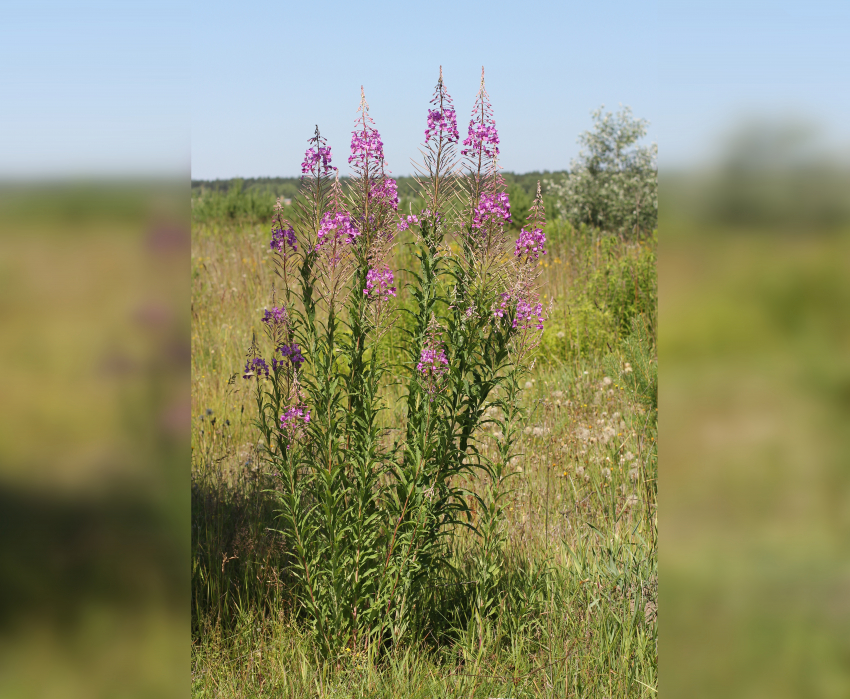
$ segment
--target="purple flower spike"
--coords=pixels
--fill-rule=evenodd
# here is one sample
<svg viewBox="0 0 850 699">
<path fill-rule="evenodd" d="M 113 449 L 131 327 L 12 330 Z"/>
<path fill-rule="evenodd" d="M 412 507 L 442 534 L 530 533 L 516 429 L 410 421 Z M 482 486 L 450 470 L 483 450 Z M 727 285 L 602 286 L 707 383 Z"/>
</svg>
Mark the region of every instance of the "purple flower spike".
<svg viewBox="0 0 850 699">
<path fill-rule="evenodd" d="M 354 171 L 358 173 L 368 173 L 370 177 L 376 177 L 386 169 L 386 164 L 384 159 L 383 144 L 379 133 L 375 127 L 374 122 L 369 115 L 369 106 L 365 99 L 365 94 L 361 86 L 361 102 L 358 111 L 360 115 L 356 121 L 356 129 L 352 132 L 351 151 L 348 161 Z"/>
<path fill-rule="evenodd" d="M 294 230 L 291 227 L 287 229 L 276 229 L 272 231 L 272 238 L 270 244 L 272 250 L 285 255 L 287 246 L 293 251 L 297 251 L 297 243 Z"/>
<path fill-rule="evenodd" d="M 462 144 L 468 147 L 460 151 L 462 155 L 467 156 L 473 160 L 496 157 L 499 153 L 498 145 L 500 141 L 493 116 L 492 106 L 485 88 L 483 67 L 482 69 L 481 84 L 468 128 L 468 135 Z"/>
<path fill-rule="evenodd" d="M 331 165 L 331 148 L 327 146 L 323 146 L 324 139 L 320 139 L 317 146 L 311 146 L 306 150 L 304 160 L 302 163 L 302 176 L 306 176 L 314 174 L 320 174 L 324 176 L 330 175 L 331 171 L 335 171 L 338 169 Z M 316 141 L 316 139 L 311 139 L 311 142 Z"/>
<path fill-rule="evenodd" d="M 541 303 L 531 303 L 523 299 L 517 301 L 516 314 L 513 324 L 513 328 L 524 330 L 533 326 L 538 330 L 543 330 L 544 324 L 543 307 Z"/>
<path fill-rule="evenodd" d="M 270 326 L 275 325 L 280 325 L 285 324 L 288 318 L 286 308 L 274 307 L 271 309 L 265 309 L 263 319 L 262 317 L 262 322 Z"/>
<path fill-rule="evenodd" d="M 474 213 L 472 225 L 473 228 L 481 228 L 488 222 L 493 222 L 499 227 L 511 222 L 510 204 L 507 192 L 501 192 L 494 195 L 482 193 Z"/>
<path fill-rule="evenodd" d="M 443 376 L 448 370 L 448 360 L 442 348 L 436 349 L 425 348 L 421 351 L 420 360 L 417 366 L 417 370 L 426 378 L 433 378 L 437 379 Z"/>
<path fill-rule="evenodd" d="M 397 212 L 398 204 L 397 181 L 391 178 L 385 177 L 378 182 L 372 184 L 369 194 L 369 199 L 373 202 L 373 206 L 383 207 L 388 206 Z"/>
<path fill-rule="evenodd" d="M 259 378 L 261 376 L 269 377 L 269 368 L 266 362 L 261 357 L 254 357 L 253 359 L 249 359 L 246 364 L 243 375 L 243 378 L 248 379 L 255 376 Z"/>
<path fill-rule="evenodd" d="M 440 72 L 438 83 L 430 104 L 435 107 L 428 110 L 427 125 L 425 133 L 425 141 L 426 145 L 433 136 L 438 144 L 444 137 L 450 143 L 457 143 L 459 139 L 459 134 L 457 126 L 457 119 L 452 100 L 443 83 L 442 66 Z"/>
<path fill-rule="evenodd" d="M 278 350 L 283 357 L 288 357 L 291 363 L 297 367 L 295 368 L 300 368 L 301 365 L 305 360 L 297 343 L 293 343 L 290 345 L 282 345 L 278 347 Z"/>
<path fill-rule="evenodd" d="M 355 238 L 361 234 L 353 224 L 348 212 L 342 211 L 339 212 L 327 212 L 323 216 L 318 234 L 318 241 L 314 249 L 318 251 L 329 241 L 344 242 L 349 244 L 353 244 Z"/>
<path fill-rule="evenodd" d="M 367 273 L 366 287 L 363 291 L 364 295 L 368 296 L 370 300 L 376 300 L 381 301 L 386 300 L 391 296 L 396 297 L 396 287 L 392 286 L 394 279 L 393 273 L 386 264 L 383 270 L 372 268 Z"/>
<path fill-rule="evenodd" d="M 532 263 L 537 262 L 540 256 L 546 254 L 546 250 L 542 247 L 546 241 L 546 237 L 541 228 L 535 228 L 529 231 L 527 231 L 523 228 L 517 241 L 516 240 L 515 256 L 520 257 L 524 255 L 527 262 Z"/>
</svg>

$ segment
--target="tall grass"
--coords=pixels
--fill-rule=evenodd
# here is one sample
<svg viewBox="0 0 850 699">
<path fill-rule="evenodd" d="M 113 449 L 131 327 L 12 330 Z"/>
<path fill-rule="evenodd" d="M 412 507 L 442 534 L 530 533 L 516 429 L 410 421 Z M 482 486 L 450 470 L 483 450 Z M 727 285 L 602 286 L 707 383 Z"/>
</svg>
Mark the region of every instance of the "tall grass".
<svg viewBox="0 0 850 699">
<path fill-rule="evenodd" d="M 265 227 L 219 219 L 193 225 L 193 287 L 192 582 L 193 692 L 199 696 L 274 692 L 289 696 L 648 696 L 657 689 L 657 567 L 655 527 L 656 433 L 651 374 L 645 383 L 635 383 L 635 371 L 654 367 L 655 297 L 654 238 L 635 243 L 557 223 L 544 268 L 544 291 L 555 300 L 552 327 L 547 328 L 523 401 L 527 417 L 498 524 L 506 543 L 497 585 L 489 593 L 498 612 L 471 626 L 472 541 L 461 537 L 454 555 L 455 574 L 433 591 L 431 613 L 455 615 L 442 622 L 457 631 L 441 639 L 426 638 L 412 646 L 399 646 L 379 661 L 344 649 L 324 661 L 296 616 L 292 580 L 286 576 L 287 542 L 276 531 L 273 476 L 260 467 L 257 432 L 251 422 L 252 398 L 239 374 L 273 280 Z M 383 388 L 391 405 L 382 418 L 391 425 L 398 397 L 389 381 Z M 411 268 L 408 248 L 398 245 L 394 269 Z M 483 515 L 472 502 L 473 517 Z"/>
</svg>

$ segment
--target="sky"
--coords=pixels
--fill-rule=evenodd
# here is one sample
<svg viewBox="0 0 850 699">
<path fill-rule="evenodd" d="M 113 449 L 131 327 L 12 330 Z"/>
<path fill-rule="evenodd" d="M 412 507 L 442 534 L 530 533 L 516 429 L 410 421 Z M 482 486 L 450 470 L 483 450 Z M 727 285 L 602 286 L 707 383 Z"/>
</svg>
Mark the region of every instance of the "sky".
<svg viewBox="0 0 850 699">
<path fill-rule="evenodd" d="M 345 3 L 335 0 L 304 2 L 139 2 L 29 0 L 7 3 L 7 18 L 0 26 L 0 125 L 0 178 L 122 174 L 190 174 L 199 179 L 298 175 L 307 140 L 318 123 L 343 173 L 362 84 L 392 172 L 410 175 L 423 136 L 427 107 L 441 66 L 464 134 L 483 66 L 501 140 L 501 164 L 507 171 L 560 170 L 579 154 L 578 135 L 592 126 L 590 111 L 604 104 L 608 111 L 626 105 L 650 123 L 646 142 L 658 142 L 660 167 L 680 167 L 711 159 L 724 135 L 751 118 L 804 120 L 816 124 L 839 150 L 850 144 L 850 34 L 850 4 L 843 2 L 669 2 L 566 1 L 526 2 Z"/>
</svg>

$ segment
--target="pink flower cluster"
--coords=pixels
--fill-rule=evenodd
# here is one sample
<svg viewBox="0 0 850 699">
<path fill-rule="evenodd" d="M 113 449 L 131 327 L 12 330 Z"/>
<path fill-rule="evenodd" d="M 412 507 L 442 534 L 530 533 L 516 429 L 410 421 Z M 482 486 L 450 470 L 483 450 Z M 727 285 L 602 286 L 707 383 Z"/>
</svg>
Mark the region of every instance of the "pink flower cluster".
<svg viewBox="0 0 850 699">
<path fill-rule="evenodd" d="M 542 303 L 530 303 L 524 299 L 519 299 L 517 302 L 516 313 L 513 324 L 513 328 L 524 329 L 530 328 L 533 324 L 539 330 L 543 330 L 544 324 L 543 308 Z"/>
<path fill-rule="evenodd" d="M 319 251 L 323 245 L 330 241 L 334 241 L 339 242 L 343 241 L 349 244 L 353 244 L 354 239 L 361 234 L 352 223 L 351 218 L 347 212 L 342 211 L 337 213 L 327 212 L 323 216 L 318 234 L 318 241 L 315 247 L 315 251 Z"/>
<path fill-rule="evenodd" d="M 375 205 L 382 207 L 387 205 L 395 211 L 398 209 L 398 202 L 397 183 L 395 179 L 386 177 L 371 185 L 369 195 L 369 199 L 373 201 Z"/>
<path fill-rule="evenodd" d="M 306 151 L 304 160 L 302 163 L 302 175 L 310 175 L 317 164 L 321 162 L 322 172 L 323 175 L 329 175 L 331 170 L 337 170 L 337 168 L 331 165 L 331 148 L 319 146 L 318 148 L 310 147 Z"/>
<path fill-rule="evenodd" d="M 397 226 L 397 231 L 403 231 L 408 229 L 411 224 L 418 224 L 420 219 L 415 215 L 408 215 L 406 218 L 404 217 L 401 218 Z"/>
<path fill-rule="evenodd" d="M 443 376 L 448 370 L 448 360 L 442 348 L 436 349 L 430 347 L 426 347 L 421 351 L 420 360 L 417 366 L 417 370 L 421 375 L 427 379 L 437 380 Z"/>
<path fill-rule="evenodd" d="M 472 228 L 480 228 L 488 221 L 492 221 L 500 226 L 511 222 L 510 205 L 508 194 L 504 191 L 493 195 L 482 193 L 480 197 L 479 203 L 474 212 Z"/>
<path fill-rule="evenodd" d="M 491 158 L 499 154 L 498 144 L 500 143 L 494 120 L 490 119 L 488 123 L 483 123 L 475 124 L 474 118 L 470 122 L 468 129 L 468 137 L 463 141 L 463 145 L 469 147 L 461 150 L 461 154 L 466 156 L 469 155 L 474 158 L 480 155 Z M 477 114 L 473 112 L 473 118 Z"/>
<path fill-rule="evenodd" d="M 310 411 L 294 406 L 287 409 L 280 417 L 281 429 L 293 434 L 298 427 L 300 422 L 306 423 L 310 423 Z"/>
<path fill-rule="evenodd" d="M 274 251 L 285 254 L 287 245 L 292 248 L 293 251 L 297 251 L 297 244 L 294 230 L 291 227 L 287 229 L 276 229 L 272 231 L 272 239 L 270 243 L 270 247 Z"/>
<path fill-rule="evenodd" d="M 546 241 L 546 237 L 541 228 L 535 228 L 529 231 L 527 231 L 523 228 L 517 241 L 516 240 L 515 256 L 519 257 L 525 255 L 528 262 L 532 263 L 537 261 L 541 255 L 546 255 L 546 250 L 542 247 Z"/>
<path fill-rule="evenodd" d="M 384 161 L 383 144 L 379 132 L 375 128 L 367 126 L 361 130 L 352 132 L 351 149 L 351 154 L 348 159 L 349 164 L 354 164 L 355 169 L 366 169 L 367 164 L 371 170 L 379 170 L 383 167 Z"/>
<path fill-rule="evenodd" d="M 396 297 L 396 288 L 392 286 L 394 279 L 393 273 L 389 267 L 385 265 L 384 269 L 371 268 L 367 273 L 366 287 L 363 291 L 364 295 L 368 296 L 371 300 L 385 300 L 391 296 Z"/>
<path fill-rule="evenodd" d="M 447 134 L 449 142 L 456 143 L 459 139 L 459 135 L 455 110 L 449 107 L 445 107 L 441 113 L 440 109 L 428 110 L 427 121 L 428 125 L 425 134 L 426 145 L 431 137 L 436 134 L 438 142 L 443 133 Z M 450 98 L 448 98 L 449 105 L 451 102 Z"/>
<path fill-rule="evenodd" d="M 533 326 L 542 331 L 544 322 L 543 307 L 542 303 L 533 303 L 521 297 L 517 299 L 515 316 L 512 325 L 513 328 L 523 330 Z M 501 301 L 499 305 L 494 307 L 493 312 L 494 318 L 501 319 L 509 312 L 512 295 L 510 292 L 504 292 L 500 294 Z"/>
</svg>

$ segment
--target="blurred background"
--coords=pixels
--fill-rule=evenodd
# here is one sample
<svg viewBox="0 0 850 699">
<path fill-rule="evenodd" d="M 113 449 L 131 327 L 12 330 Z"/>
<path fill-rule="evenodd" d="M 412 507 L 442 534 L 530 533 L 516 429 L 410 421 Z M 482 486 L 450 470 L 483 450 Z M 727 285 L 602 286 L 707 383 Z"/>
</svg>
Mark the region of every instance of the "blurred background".
<svg viewBox="0 0 850 699">
<path fill-rule="evenodd" d="M 850 133 L 846 116 L 850 103 L 847 41 L 850 16 L 846 3 L 727 3 L 668 4 L 658 10 L 662 40 L 659 157 L 659 599 L 659 684 L 665 697 L 841 697 L 850 695 L 850 316 Z"/>
<path fill-rule="evenodd" d="M 850 693 L 850 120 L 848 5 L 836 2 L 595 3 L 592 10 L 572 4 L 429 6 L 415 11 L 376 4 L 366 16 L 345 14 L 342 2 L 320 4 L 319 59 L 308 61 L 307 19 L 293 6 L 230 7 L 181 3 L 40 2 L 9 3 L 0 31 L 4 98 L 0 107 L 0 623 L 0 696 L 164 696 L 189 692 L 189 272 L 190 130 L 192 174 L 205 179 L 293 175 L 313 123 L 333 120 L 339 161 L 363 81 L 387 143 L 416 143 L 407 132 L 406 105 L 423 103 L 440 62 L 459 77 L 452 93 L 462 122 L 483 62 L 506 143 L 503 165 L 516 171 L 568 169 L 593 108 L 623 102 L 651 123 L 649 137 L 660 144 L 659 329 L 660 387 L 660 682 L 666 697 L 847 697 Z M 386 47 L 381 59 L 347 60 L 363 46 Z M 411 153 L 387 150 L 391 165 L 402 175 Z M 428 54 L 408 47 L 432 32 L 438 47 Z M 423 86 L 410 100 L 399 84 Z"/>
<path fill-rule="evenodd" d="M 0 697 L 48 697 L 181 696 L 188 691 L 189 635 L 189 230 L 188 7 L 166 3 L 49 2 L 5 3 L 0 32 L 2 98 L 0 128 Z"/>
</svg>

